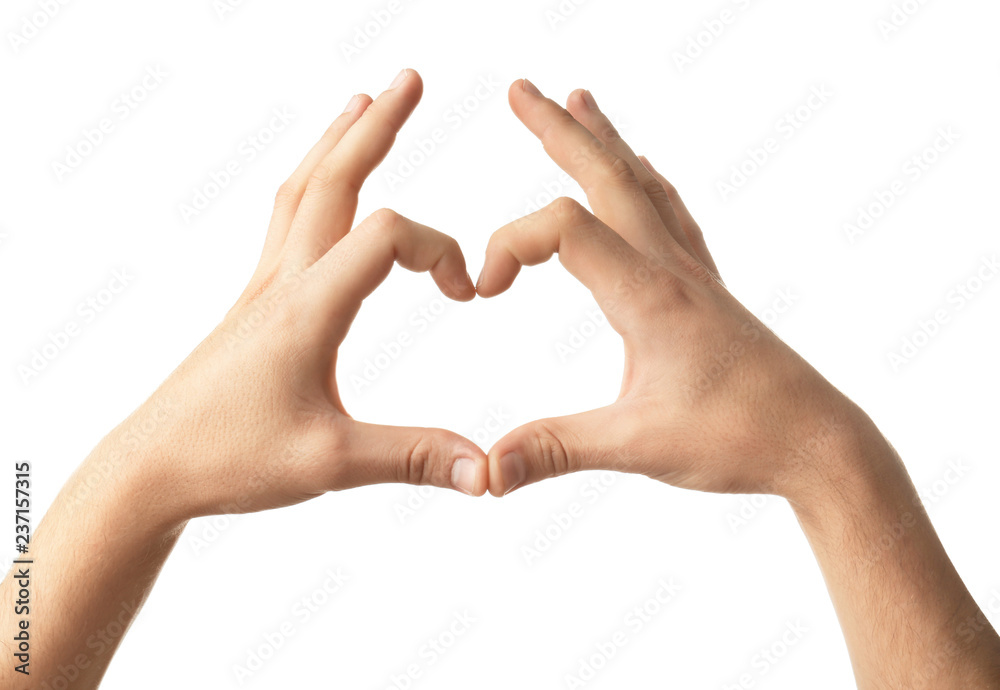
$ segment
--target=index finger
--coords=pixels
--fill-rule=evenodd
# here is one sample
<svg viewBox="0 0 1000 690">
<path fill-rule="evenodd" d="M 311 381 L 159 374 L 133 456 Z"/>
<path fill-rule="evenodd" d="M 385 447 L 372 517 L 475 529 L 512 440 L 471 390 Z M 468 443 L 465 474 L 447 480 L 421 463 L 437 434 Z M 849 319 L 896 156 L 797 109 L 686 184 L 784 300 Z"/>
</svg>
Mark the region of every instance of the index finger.
<svg viewBox="0 0 1000 690">
<path fill-rule="evenodd" d="M 523 79 L 512 84 L 509 90 L 509 101 L 515 114 L 539 139 L 554 162 L 581 185 L 596 215 L 639 251 L 644 253 L 650 245 L 662 245 L 665 235 L 671 240 L 656 209 L 648 197 L 630 164 L 612 151 L 560 105 L 542 95 L 530 81 Z"/>
<path fill-rule="evenodd" d="M 398 132 L 415 108 L 422 94 L 422 81 L 414 70 L 404 69 L 390 87 L 372 102 L 313 170 L 289 232 L 289 250 L 295 258 L 309 262 L 316 261 L 348 233 L 354 221 L 360 189 L 367 178 L 390 151 Z"/>
<path fill-rule="evenodd" d="M 644 256 L 637 251 L 619 235 L 574 200 L 563 197 L 530 215 L 506 225 L 492 235 L 488 245 L 482 274 L 477 285 L 477 293 L 484 298 L 494 296 L 508 289 L 522 266 L 543 263 L 556 254 L 568 271 L 590 290 L 616 331 L 624 336 L 628 322 L 634 322 L 634 317 L 656 301 L 647 297 L 658 293 L 642 288 L 649 282 L 660 281 L 661 286 L 677 279 L 670 269 L 671 257 L 665 254 L 663 242 Z"/>
<path fill-rule="evenodd" d="M 381 209 L 366 219 L 308 270 L 317 277 L 314 293 L 309 296 L 309 303 L 318 310 L 319 318 L 332 324 L 331 335 L 339 343 L 346 334 L 363 301 L 385 280 L 394 264 L 416 272 L 428 272 L 445 295 L 460 302 L 473 299 L 476 293 L 466 269 L 465 259 L 457 242 L 449 236 L 404 217 L 388 209 Z"/>
</svg>

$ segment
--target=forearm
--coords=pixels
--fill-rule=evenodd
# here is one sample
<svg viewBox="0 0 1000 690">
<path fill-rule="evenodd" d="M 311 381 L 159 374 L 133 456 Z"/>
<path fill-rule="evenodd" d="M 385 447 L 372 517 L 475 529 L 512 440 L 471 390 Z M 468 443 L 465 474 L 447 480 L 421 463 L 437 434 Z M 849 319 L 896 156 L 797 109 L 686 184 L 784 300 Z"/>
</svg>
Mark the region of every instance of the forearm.
<svg viewBox="0 0 1000 690">
<path fill-rule="evenodd" d="M 0 670 L 0 687 L 63 687 L 60 676 L 75 690 L 97 687 L 126 631 L 147 596 L 185 523 L 168 521 L 148 507 L 156 503 L 151 481 L 138 470 L 138 451 L 122 445 L 119 434 L 113 433 L 88 457 L 63 488 L 33 536 L 26 559 L 30 559 L 30 611 L 27 616 L 31 630 L 29 677 L 14 671 L 15 661 L 9 653 Z M 16 565 L 0 587 L 5 646 L 9 648 L 14 634 L 11 603 L 19 589 Z"/>
<path fill-rule="evenodd" d="M 845 431 L 835 452 L 841 455 L 840 473 L 790 501 L 819 562 L 846 638 L 859 689 L 883 688 L 1000 688 L 1000 640 L 964 585 L 937 536 L 898 455 L 866 417 Z"/>
</svg>

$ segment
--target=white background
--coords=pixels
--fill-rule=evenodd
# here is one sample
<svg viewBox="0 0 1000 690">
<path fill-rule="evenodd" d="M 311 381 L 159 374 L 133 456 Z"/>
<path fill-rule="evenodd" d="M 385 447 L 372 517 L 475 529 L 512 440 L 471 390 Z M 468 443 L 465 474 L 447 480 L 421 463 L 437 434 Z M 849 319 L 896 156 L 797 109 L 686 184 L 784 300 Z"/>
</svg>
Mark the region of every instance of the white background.
<svg viewBox="0 0 1000 690">
<path fill-rule="evenodd" d="M 422 72 L 426 96 L 362 194 L 360 215 L 386 205 L 458 238 L 475 277 L 489 233 L 551 192 L 581 197 L 507 108 L 506 86 L 524 75 L 557 100 L 583 86 L 618 120 L 627 139 L 674 182 L 699 220 L 731 290 L 871 415 L 901 452 L 953 559 L 980 605 L 1000 611 L 1000 554 L 996 551 L 998 279 L 961 307 L 947 296 L 999 248 L 996 222 L 1000 5 L 986 0 L 907 3 L 914 14 L 887 36 L 878 24 L 894 12 L 889 0 L 805 3 L 788 0 L 667 3 L 599 0 L 559 3 L 403 1 L 400 12 L 349 60 L 342 51 L 389 2 L 248 1 L 221 15 L 211 0 L 153 4 L 106 0 L 66 3 L 25 43 L 11 41 L 40 10 L 38 2 L 7 0 L 1 16 L 0 279 L 3 287 L 2 400 L 4 462 L 32 461 L 36 522 L 70 473 L 101 437 L 139 404 L 216 324 L 241 290 L 257 260 L 275 190 L 354 92 L 380 92 L 404 65 Z M 821 575 L 787 505 L 774 498 L 739 526 L 740 497 L 698 494 L 623 475 L 575 475 L 536 485 L 500 500 L 435 490 L 420 505 L 407 486 L 370 486 L 275 512 L 191 523 L 108 673 L 104 688 L 389 688 L 410 663 L 421 671 L 411 688 L 556 688 L 620 628 L 629 639 L 586 688 L 723 688 L 749 673 L 757 688 L 852 687 L 847 653 Z M 461 305 L 441 301 L 429 277 L 398 270 L 366 304 L 341 354 L 344 403 L 360 420 L 448 427 L 489 445 L 517 423 L 606 404 L 616 396 L 621 369 L 620 340 L 604 325 L 564 362 L 556 348 L 586 323 L 591 296 L 556 263 L 524 270 L 509 294 Z M 119 269 L 134 277 L 38 376 L 25 381 L 18 371 Z M 907 190 L 865 234 L 850 242 L 843 226 L 897 178 Z M 355 392 L 349 378 L 404 330 L 415 342 L 367 388 Z M 179 211 L 233 157 L 244 162 L 242 173 L 189 223 Z M 296 633 L 241 686 L 233 669 L 287 621 Z M 295 119 L 251 162 L 238 153 L 242 140 L 266 126 L 273 108 L 287 108 Z M 737 191 L 724 198 L 717 185 L 770 136 L 779 148 Z M 115 127 L 81 164 L 60 179 L 53 167 L 105 116 Z M 437 126 L 448 139 L 394 189 L 385 178 Z M 950 319 L 913 357 L 894 369 L 888 358 L 941 307 Z M 628 612 L 654 594 L 662 577 L 681 589 L 641 630 L 626 624 Z M 476 620 L 434 664 L 420 650 L 465 610 Z M 294 603 L 315 593 L 332 567 L 350 580 L 305 622 Z M 903 169 L 949 126 L 960 137 L 916 180 Z M 584 514 L 529 563 L 524 551 L 575 501 Z M 167 75 L 124 120 L 117 99 L 157 66 Z M 778 121 L 807 103 L 812 87 L 824 87 L 833 95 L 787 138 Z M 758 655 L 797 621 L 808 630 L 767 672 Z M 733 20 L 681 69 L 675 59 L 725 9 Z M 443 313 L 421 332 L 411 315 L 443 305 Z M 768 312 L 783 290 L 794 296 L 784 314 Z M 602 479 L 611 484 L 591 502 L 585 487 Z M 455 104 L 470 98 L 472 113 L 456 119 Z M 484 426 L 497 409 L 504 420 L 500 432 Z M 481 80 L 498 82 L 495 92 L 474 94 Z"/>
</svg>

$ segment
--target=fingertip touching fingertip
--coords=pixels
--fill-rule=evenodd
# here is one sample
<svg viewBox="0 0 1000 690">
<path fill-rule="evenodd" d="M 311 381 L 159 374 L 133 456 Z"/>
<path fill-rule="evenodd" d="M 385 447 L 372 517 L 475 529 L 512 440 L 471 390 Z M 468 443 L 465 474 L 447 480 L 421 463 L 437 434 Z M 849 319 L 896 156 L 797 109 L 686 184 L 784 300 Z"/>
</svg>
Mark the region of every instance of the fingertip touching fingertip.
<svg viewBox="0 0 1000 690">
<path fill-rule="evenodd" d="M 522 485 L 526 477 L 526 469 L 523 458 L 516 452 L 512 451 L 504 454 L 499 461 L 499 467 L 501 476 L 503 495 L 506 495 L 517 488 Z"/>
<path fill-rule="evenodd" d="M 478 475 L 477 462 L 473 458 L 464 456 L 456 459 L 452 465 L 451 480 L 452 484 L 455 489 L 471 496 L 475 495 Z"/>
<path fill-rule="evenodd" d="M 475 298 L 476 294 L 476 288 L 472 282 L 471 276 L 466 272 L 464 276 L 456 278 L 449 284 L 450 288 L 450 295 L 454 300 L 466 302 Z"/>
</svg>

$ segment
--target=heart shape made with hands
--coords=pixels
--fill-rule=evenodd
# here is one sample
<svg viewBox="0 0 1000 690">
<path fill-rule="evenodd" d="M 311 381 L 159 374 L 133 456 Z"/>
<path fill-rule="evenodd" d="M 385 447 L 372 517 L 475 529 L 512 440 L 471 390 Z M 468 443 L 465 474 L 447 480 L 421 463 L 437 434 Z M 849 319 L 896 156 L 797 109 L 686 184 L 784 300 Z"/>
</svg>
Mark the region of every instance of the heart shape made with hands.
<svg viewBox="0 0 1000 690">
<path fill-rule="evenodd" d="M 593 212 L 570 198 L 559 198 L 543 209 L 507 225 L 491 235 L 476 292 L 480 297 L 491 298 L 509 289 L 521 267 L 544 263 L 555 254 L 572 275 L 590 289 L 607 319 L 625 344 L 625 367 L 619 398 L 607 407 L 562 417 L 537 420 L 515 429 L 496 442 L 487 454 L 487 489 L 498 496 L 540 480 L 578 470 L 605 469 L 641 473 L 677 486 L 717 492 L 778 493 L 803 465 L 801 459 L 793 469 L 761 463 L 760 457 L 786 457 L 791 449 L 834 435 L 840 421 L 851 412 L 831 386 L 728 293 L 697 223 L 674 188 L 650 163 L 627 145 L 588 90 L 571 92 L 565 108 L 545 97 L 526 79 L 511 85 L 508 96 L 513 113 L 540 140 L 549 156 L 583 187 Z M 481 467 L 466 459 L 453 464 L 452 485 L 473 494 L 481 487 Z M 789 399 L 789 391 L 799 392 L 792 405 L 745 404 L 749 401 Z M 814 419 L 828 421 L 816 431 Z"/>
<path fill-rule="evenodd" d="M 297 458 L 266 470 L 278 478 L 279 495 L 248 502 L 252 507 L 291 504 L 328 491 L 384 482 L 431 484 L 475 495 L 501 495 L 546 478 L 585 469 L 609 469 L 643 474 L 677 486 L 716 492 L 785 493 L 811 468 L 792 453 L 804 444 L 820 442 L 854 411 L 846 399 L 751 314 L 726 290 L 700 229 L 673 186 L 623 140 L 588 90 L 572 91 L 565 108 L 545 97 L 526 79 L 511 84 L 508 96 L 513 113 L 541 142 L 550 158 L 581 185 L 594 212 L 565 197 L 494 232 L 489 241 L 480 278 L 474 286 L 456 240 L 384 208 L 351 229 L 362 183 L 390 151 L 397 132 L 418 103 L 423 86 L 417 73 L 406 69 L 378 99 L 356 95 L 279 191 L 258 269 L 230 316 L 237 321 L 263 304 L 276 314 L 264 346 L 271 376 L 292 385 L 277 401 L 273 389 L 259 394 L 276 411 L 223 470 L 236 475 L 247 471 L 239 458 L 277 438 L 296 438 Z M 336 353 L 364 299 L 384 280 L 395 263 L 414 271 L 428 271 L 444 294 L 460 301 L 497 296 L 511 286 L 521 267 L 543 263 L 556 255 L 568 271 L 591 291 L 611 326 L 624 339 L 624 376 L 618 399 L 604 408 L 527 423 L 504 436 L 487 452 L 450 430 L 372 425 L 352 419 L 342 405 L 336 383 Z M 239 365 L 259 368 L 259 351 Z M 255 393 L 241 390 L 229 394 L 243 399 Z M 217 507 L 217 496 L 204 502 Z"/>
</svg>

